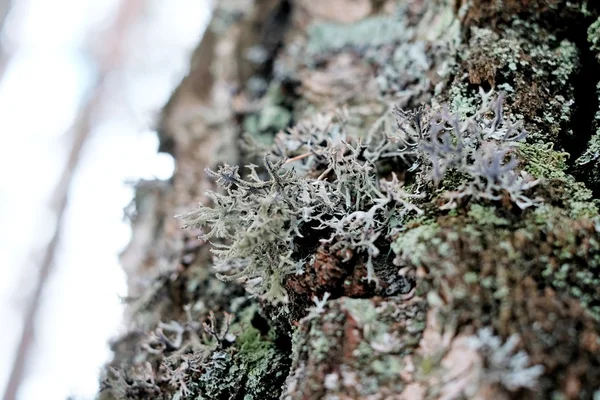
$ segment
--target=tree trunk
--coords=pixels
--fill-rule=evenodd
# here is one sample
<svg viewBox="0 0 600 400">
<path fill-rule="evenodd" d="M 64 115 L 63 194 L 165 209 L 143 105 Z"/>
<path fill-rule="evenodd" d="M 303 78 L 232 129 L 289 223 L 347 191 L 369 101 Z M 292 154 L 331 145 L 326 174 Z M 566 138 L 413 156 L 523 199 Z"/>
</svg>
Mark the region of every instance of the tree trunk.
<svg viewBox="0 0 600 400">
<path fill-rule="evenodd" d="M 599 7 L 594 1 L 574 0 L 369 0 L 234 0 L 219 2 L 211 23 L 193 57 L 190 71 L 163 110 L 160 126 L 161 150 L 174 155 L 177 168 L 170 182 L 140 182 L 131 212 L 133 240 L 122 256 L 130 287 L 126 320 L 131 331 L 113 343 L 114 359 L 103 373 L 101 399 L 407 399 L 600 398 L 600 219 L 597 200 L 600 189 L 600 30 Z"/>
</svg>

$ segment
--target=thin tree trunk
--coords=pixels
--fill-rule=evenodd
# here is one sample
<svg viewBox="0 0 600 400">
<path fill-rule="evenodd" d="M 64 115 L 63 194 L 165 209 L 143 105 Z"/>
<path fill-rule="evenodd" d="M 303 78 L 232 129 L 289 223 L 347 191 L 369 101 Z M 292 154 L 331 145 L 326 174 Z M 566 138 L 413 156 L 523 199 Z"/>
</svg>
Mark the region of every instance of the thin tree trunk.
<svg viewBox="0 0 600 400">
<path fill-rule="evenodd" d="M 122 43 L 133 18 L 139 15 L 142 2 L 137 0 L 131 0 L 123 3 L 113 25 L 106 33 L 109 38 L 104 37 L 103 45 L 99 50 L 103 52 L 97 55 L 98 64 L 100 68 L 96 83 L 89 96 L 84 102 L 68 135 L 71 140 L 69 156 L 54 190 L 50 202 L 50 207 L 57 216 L 57 220 L 53 235 L 43 251 L 43 256 L 41 260 L 34 290 L 29 299 L 24 314 L 23 329 L 9 377 L 3 399 L 8 400 L 16 399 L 19 388 L 25 377 L 27 364 L 35 337 L 35 328 L 37 321 L 37 317 L 45 286 L 53 271 L 55 254 L 61 239 L 62 229 L 62 220 L 68 205 L 68 197 L 73 177 L 80 160 L 81 152 L 94 126 L 97 111 L 104 101 L 105 91 L 105 82 L 110 73 L 118 67 L 122 58 Z"/>
</svg>

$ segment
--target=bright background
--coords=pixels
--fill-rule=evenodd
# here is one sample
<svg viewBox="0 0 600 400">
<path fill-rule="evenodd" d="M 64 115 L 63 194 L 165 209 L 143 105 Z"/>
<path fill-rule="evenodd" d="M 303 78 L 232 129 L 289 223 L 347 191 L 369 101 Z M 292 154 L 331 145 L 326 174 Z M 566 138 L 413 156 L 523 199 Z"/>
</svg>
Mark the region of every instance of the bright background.
<svg viewBox="0 0 600 400">
<path fill-rule="evenodd" d="M 65 399 L 69 396 L 79 399 L 92 399 L 97 390 L 99 370 L 111 355 L 106 342 L 120 330 L 122 306 L 118 297 L 126 295 L 125 278 L 118 261 L 118 254 L 130 240 L 130 227 L 123 217 L 123 209 L 133 197 L 132 187 L 124 182 L 146 179 L 169 179 L 175 164 L 170 156 L 157 153 L 158 141 L 154 129 L 160 109 L 185 73 L 192 50 L 199 41 L 210 14 L 210 0 L 0 0 L 0 322 L 0 392 L 5 400 Z M 17 374 L 18 392 L 8 387 L 9 377 L 14 374 L 16 360 L 22 360 L 22 374 Z M 61 192 L 69 196 L 61 217 Z M 32 316 L 33 329 L 25 329 L 27 318 Z M 20 347 L 28 357 L 18 357 Z M 40 306 L 34 306 L 37 292 Z M 54 239 L 56 251 L 51 255 Z"/>
</svg>

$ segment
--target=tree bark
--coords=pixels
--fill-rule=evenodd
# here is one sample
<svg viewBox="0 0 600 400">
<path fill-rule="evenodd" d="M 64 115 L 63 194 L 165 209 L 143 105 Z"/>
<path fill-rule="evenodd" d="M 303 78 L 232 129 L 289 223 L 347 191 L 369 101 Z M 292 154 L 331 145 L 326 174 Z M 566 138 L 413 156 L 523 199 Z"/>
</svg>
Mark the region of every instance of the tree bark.
<svg viewBox="0 0 600 400">
<path fill-rule="evenodd" d="M 128 334 L 113 341 L 114 359 L 103 373 L 100 397 L 122 399 L 496 399 L 509 398 L 600 399 L 600 218 L 598 213 L 600 120 L 598 92 L 600 77 L 600 8 L 593 1 L 525 0 L 328 0 L 219 1 L 212 22 L 192 58 L 190 71 L 163 110 L 160 126 L 161 149 L 176 159 L 176 172 L 169 182 L 139 182 L 132 209 L 133 240 L 121 257 L 129 278 Z M 275 237 L 285 236 L 291 253 L 273 253 L 267 238 L 253 237 L 242 219 L 257 211 L 235 207 L 267 203 L 266 187 L 275 198 L 260 216 L 280 218 L 274 211 L 305 200 L 284 197 L 303 185 L 332 191 L 325 194 L 307 194 L 319 210 L 329 209 L 318 221 L 328 227 L 320 230 L 310 216 L 287 216 Z M 209 212 L 204 208 L 187 216 L 189 229 L 172 215 L 195 211 L 198 202 L 219 210 L 219 202 L 205 195 L 206 190 L 219 190 L 232 205 L 218 218 L 239 215 L 241 229 L 229 221 L 227 240 L 200 240 L 212 224 L 188 222 Z M 225 257 L 225 266 L 241 278 L 217 277 L 211 246 L 238 245 L 237 240 L 252 240 L 246 258 Z M 262 152 L 271 154 L 254 181 L 218 166 L 260 164 Z M 342 174 L 357 165 L 371 167 L 360 187 L 356 172 Z M 289 273 L 288 264 L 298 265 L 302 273 Z M 345 219 L 335 207 L 351 210 Z M 382 148 L 373 148 L 374 137 L 380 138 Z M 365 201 L 363 193 L 382 195 Z M 286 163 L 277 171 L 276 157 Z M 360 244 L 349 237 L 360 232 Z M 286 183 L 289 175 L 299 183 Z"/>
</svg>

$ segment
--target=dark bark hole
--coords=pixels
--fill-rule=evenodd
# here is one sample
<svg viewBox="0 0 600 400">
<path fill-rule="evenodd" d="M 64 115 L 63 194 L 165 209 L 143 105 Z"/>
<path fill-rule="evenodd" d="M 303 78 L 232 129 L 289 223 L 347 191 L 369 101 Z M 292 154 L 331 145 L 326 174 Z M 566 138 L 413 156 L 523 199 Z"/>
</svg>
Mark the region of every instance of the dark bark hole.
<svg viewBox="0 0 600 400">
<path fill-rule="evenodd" d="M 587 28 L 592 21 L 580 22 L 570 27 L 564 36 L 576 45 L 580 53 L 580 68 L 573 82 L 574 92 L 575 110 L 569 126 L 573 134 L 564 133 L 560 139 L 561 147 L 570 154 L 568 161 L 568 172 L 589 185 L 591 183 L 589 177 L 594 163 L 584 166 L 580 166 L 576 164 L 577 159 L 583 155 L 594 132 L 594 119 L 599 106 L 598 97 L 596 90 L 596 85 L 600 76 L 600 66 L 593 51 L 590 50 L 590 45 L 587 39 Z M 595 197 L 600 196 L 600 187 L 590 187 L 594 192 Z"/>
<path fill-rule="evenodd" d="M 487 93 L 492 89 L 492 85 L 487 81 L 483 81 L 477 84 L 467 81 L 467 88 L 469 93 L 478 93 L 480 88 L 481 88 Z M 497 76 L 494 78 L 498 78 Z M 500 74 L 495 74 L 498 75 Z"/>
<path fill-rule="evenodd" d="M 292 341 L 291 336 L 287 335 L 279 335 L 275 340 L 274 342 L 277 349 L 281 351 L 283 353 L 289 355 L 291 355 L 292 351 Z"/>
<path fill-rule="evenodd" d="M 256 329 L 260 331 L 261 335 L 267 335 L 270 329 L 270 327 L 268 321 L 262 316 L 258 313 L 257 314 L 256 312 L 251 321 L 251 325 Z"/>
<path fill-rule="evenodd" d="M 260 332 L 263 336 L 268 334 L 271 329 L 271 327 L 268 320 L 259 313 L 257 312 L 253 317 L 251 321 L 251 325 Z M 290 336 L 286 334 L 282 334 L 279 332 L 281 334 L 278 334 L 274 341 L 275 345 L 277 349 L 286 354 L 290 354 L 292 349 L 292 344 Z"/>
</svg>

